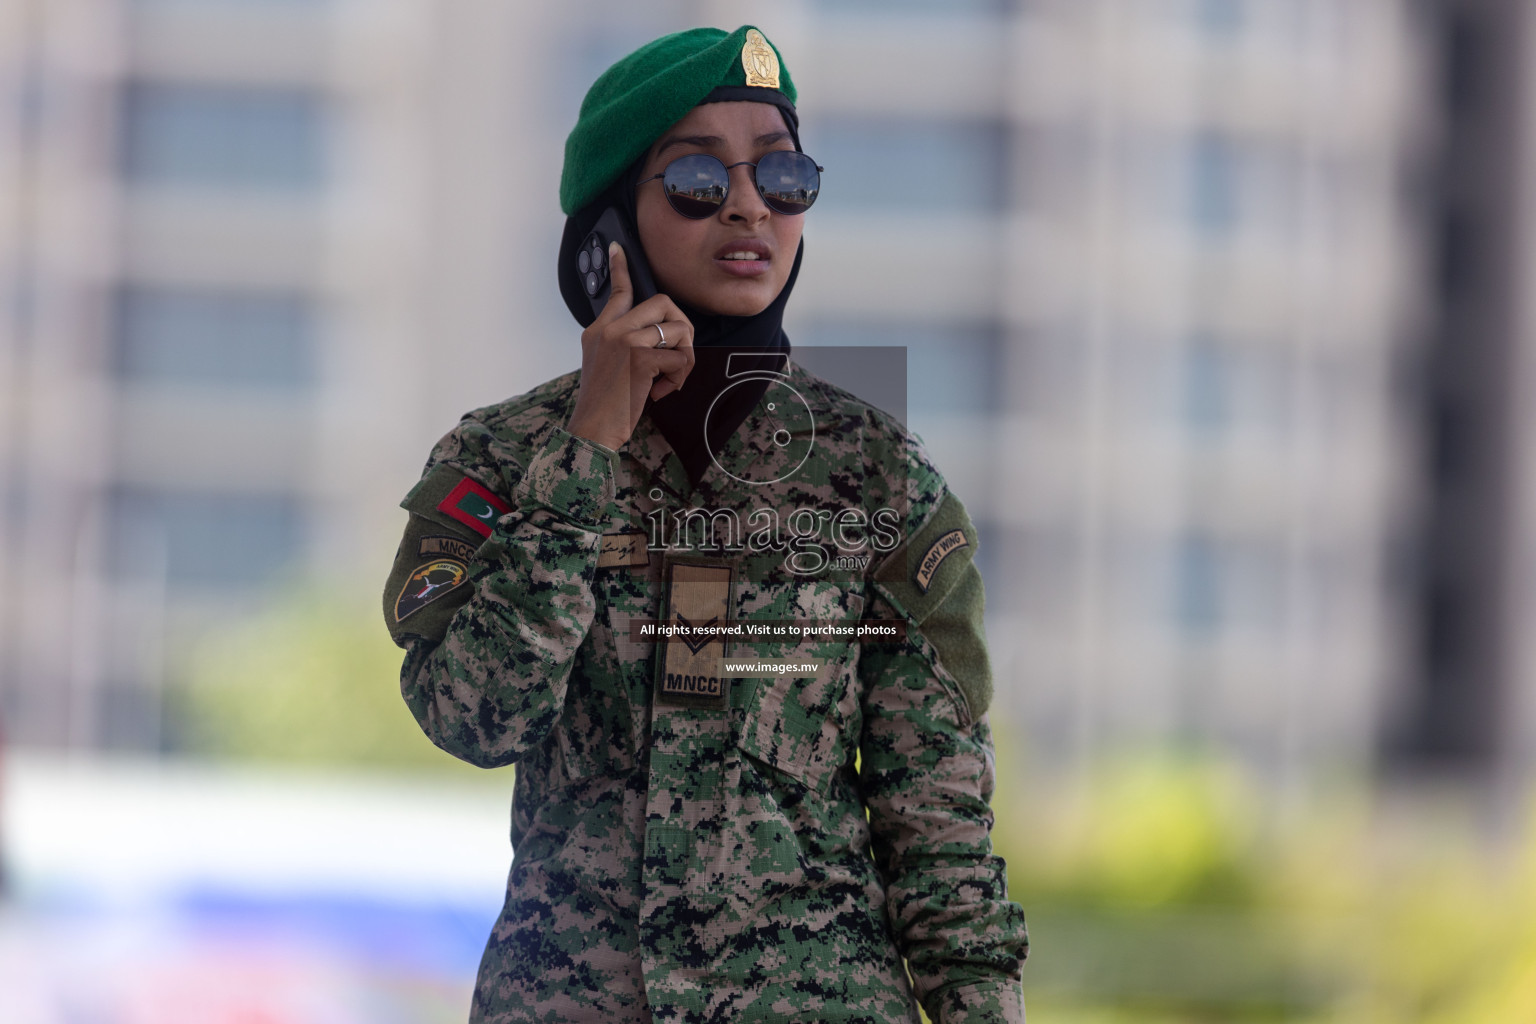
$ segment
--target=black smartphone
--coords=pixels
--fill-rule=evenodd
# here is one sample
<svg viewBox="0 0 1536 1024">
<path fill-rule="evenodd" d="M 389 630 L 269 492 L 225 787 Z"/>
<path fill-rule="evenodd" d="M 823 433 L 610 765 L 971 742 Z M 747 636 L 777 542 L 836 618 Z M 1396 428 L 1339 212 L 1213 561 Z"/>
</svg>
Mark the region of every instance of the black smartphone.
<svg viewBox="0 0 1536 1024">
<path fill-rule="evenodd" d="M 611 295 L 608 248 L 610 242 L 617 241 L 623 249 L 636 305 L 657 293 L 654 280 L 639 244 L 631 238 L 617 209 L 609 206 L 601 215 L 593 229 L 583 241 L 575 256 L 578 274 L 595 317 L 601 313 Z"/>
</svg>

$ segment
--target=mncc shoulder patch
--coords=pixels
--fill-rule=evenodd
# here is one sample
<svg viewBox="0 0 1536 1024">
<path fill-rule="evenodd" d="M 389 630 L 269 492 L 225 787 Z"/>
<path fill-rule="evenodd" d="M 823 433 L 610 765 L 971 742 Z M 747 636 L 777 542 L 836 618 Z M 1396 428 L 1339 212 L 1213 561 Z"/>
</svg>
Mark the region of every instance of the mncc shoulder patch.
<svg viewBox="0 0 1536 1024">
<path fill-rule="evenodd" d="M 418 557 L 445 557 L 467 563 L 473 559 L 477 546 L 474 544 L 456 537 L 440 535 L 430 535 L 419 538 Z"/>
</svg>

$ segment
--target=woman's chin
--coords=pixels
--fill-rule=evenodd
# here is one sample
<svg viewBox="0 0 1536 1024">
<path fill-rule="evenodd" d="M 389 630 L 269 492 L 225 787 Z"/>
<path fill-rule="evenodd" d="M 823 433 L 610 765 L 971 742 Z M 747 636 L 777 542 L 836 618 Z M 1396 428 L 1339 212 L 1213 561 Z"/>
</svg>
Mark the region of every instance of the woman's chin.
<svg viewBox="0 0 1536 1024">
<path fill-rule="evenodd" d="M 777 296 L 777 292 L 754 282 L 755 287 L 729 287 L 710 290 L 693 298 L 689 303 L 704 311 L 717 315 L 740 317 L 755 316 L 767 308 Z"/>
<path fill-rule="evenodd" d="M 755 316 L 767 308 L 768 303 L 754 304 L 729 304 L 715 305 L 700 307 L 716 315 L 735 317 L 750 317 Z"/>
</svg>

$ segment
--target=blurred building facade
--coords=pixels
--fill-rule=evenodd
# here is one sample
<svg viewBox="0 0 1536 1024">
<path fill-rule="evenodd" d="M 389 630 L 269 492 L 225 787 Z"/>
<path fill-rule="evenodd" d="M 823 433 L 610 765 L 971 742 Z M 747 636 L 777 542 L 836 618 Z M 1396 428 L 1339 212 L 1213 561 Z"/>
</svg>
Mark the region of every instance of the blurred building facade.
<svg viewBox="0 0 1536 1024">
<path fill-rule="evenodd" d="M 153 747 L 165 744 L 160 688 L 173 655 L 206 626 L 251 613 L 269 595 L 317 581 L 373 589 L 397 528 L 396 493 L 459 413 L 565 368 L 549 343 L 550 301 L 529 311 L 527 281 L 546 281 L 551 260 L 525 242 L 550 230 L 557 134 L 520 98 L 539 94 L 549 27 L 515 5 L 374 0 L 53 0 L 6 5 L 3 33 L 5 278 L 4 379 L 4 577 L 27 588 L 5 595 L 4 722 L 19 743 Z M 485 387 L 454 388 L 480 375 Z"/>
<path fill-rule="evenodd" d="M 1433 6 L 1437 158 L 1419 185 L 1434 212 L 1428 225 L 1432 258 L 1423 276 L 1431 307 L 1421 338 L 1424 510 L 1417 546 L 1420 569 L 1412 647 L 1413 679 L 1387 728 L 1392 763 L 1409 771 L 1493 784 L 1496 794 L 1521 794 L 1536 767 L 1536 649 L 1529 624 L 1536 609 L 1536 544 L 1531 409 L 1536 370 L 1536 313 L 1531 304 L 1532 223 L 1532 111 L 1536 109 L 1536 78 L 1527 71 L 1536 35 L 1536 14 L 1529 5 L 1491 0 L 1444 0 Z"/>
<path fill-rule="evenodd" d="M 1279 778 L 1306 764 L 1368 761 L 1404 670 L 1406 598 L 1391 580 L 1391 558 L 1415 523 L 1417 434 L 1411 411 L 1393 400 L 1393 372 L 1415 313 L 1423 240 L 1398 184 L 1417 156 L 1423 110 L 1413 80 L 1423 66 L 1415 26 L 1400 3 L 1177 2 L 974 4 L 966 15 L 882 17 L 872 30 L 866 8 L 841 12 L 839 31 L 820 23 L 814 69 L 837 80 L 807 91 L 807 105 L 833 97 L 829 132 L 860 140 L 838 120 L 886 116 L 891 157 L 919 140 L 986 181 L 899 223 L 889 200 L 842 236 L 879 252 L 920 253 L 905 280 L 882 264 L 862 279 L 879 294 L 854 307 L 841 280 L 814 313 L 928 329 L 944 356 L 925 360 L 927 339 L 913 338 L 912 421 L 982 520 L 994 650 L 1008 710 L 1044 763 L 1062 765 L 1125 745 L 1181 742 L 1234 752 Z M 947 409 L 924 402 L 925 384 L 965 339 L 991 341 Z"/>
<path fill-rule="evenodd" d="M 909 348 L 909 417 L 980 524 L 1001 713 L 1020 725 L 1042 764 L 1064 765 L 1135 742 L 1213 744 L 1282 777 L 1315 764 L 1366 761 L 1412 677 L 1414 608 L 1398 566 L 1418 518 L 1418 410 L 1394 386 L 1423 305 L 1423 228 L 1401 190 L 1423 147 L 1425 40 L 1406 0 L 902 0 L 790 0 L 747 11 L 723 0 L 567 5 L 451 0 L 28 0 L 0 12 L 0 471 L 6 489 L 0 538 L 0 710 L 13 740 L 44 745 L 163 746 L 159 689 L 175 650 L 199 629 L 308 579 L 374 593 L 404 516 L 395 509 L 434 440 L 466 409 L 498 400 L 577 365 L 577 333 L 553 288 L 561 147 L 585 88 L 610 61 L 665 30 L 755 19 L 784 50 L 801 92 L 805 146 L 827 169 L 787 330 L 796 344 L 902 344 Z"/>
</svg>

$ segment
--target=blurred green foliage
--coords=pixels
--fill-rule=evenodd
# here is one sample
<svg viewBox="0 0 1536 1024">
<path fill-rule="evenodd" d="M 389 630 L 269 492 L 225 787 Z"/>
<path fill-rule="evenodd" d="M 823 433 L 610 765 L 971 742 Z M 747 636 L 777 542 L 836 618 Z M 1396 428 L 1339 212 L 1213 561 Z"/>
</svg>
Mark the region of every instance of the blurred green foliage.
<svg viewBox="0 0 1536 1024">
<path fill-rule="evenodd" d="M 1154 751 L 1114 758 L 1066 781 L 1031 782 L 1020 761 L 1020 745 L 1000 729 L 996 848 L 1008 861 L 1011 894 L 1026 908 L 1034 947 L 1024 975 L 1032 1017 L 1060 1024 L 1156 1024 L 1265 1021 L 1345 1024 L 1503 1024 L 1536 1019 L 1536 842 L 1499 842 L 1468 795 L 1372 789 L 1364 778 L 1285 798 L 1218 758 Z"/>
<path fill-rule="evenodd" d="M 172 719 L 190 754 L 302 765 L 456 774 L 466 778 L 485 777 L 489 774 L 437 749 L 418 728 L 399 693 L 398 682 L 403 653 L 389 638 L 374 600 L 312 590 L 292 595 L 247 622 L 208 634 L 186 658 L 169 695 Z M 510 779 L 490 774 L 497 784 L 510 790 Z"/>
<path fill-rule="evenodd" d="M 996 848 L 1008 861 L 1011 893 L 1029 914 L 1033 951 L 1024 973 L 1031 1018 L 1059 1024 L 1208 1024 L 1257 1021 L 1305 1024 L 1522 1024 L 1536 1021 L 1536 835 L 1499 841 L 1466 799 L 1417 791 L 1389 793 L 1360 778 L 1285 795 L 1217 757 L 1154 751 L 1131 752 L 1056 780 L 1032 777 L 1022 744 L 999 725 Z M 510 788 L 509 778 L 470 767 L 435 749 L 416 727 L 397 691 L 400 652 L 387 638 L 374 603 L 317 591 L 288 600 L 238 627 L 209 636 L 186 662 L 172 700 L 190 750 L 204 755 L 323 766 L 440 773 Z"/>
</svg>

